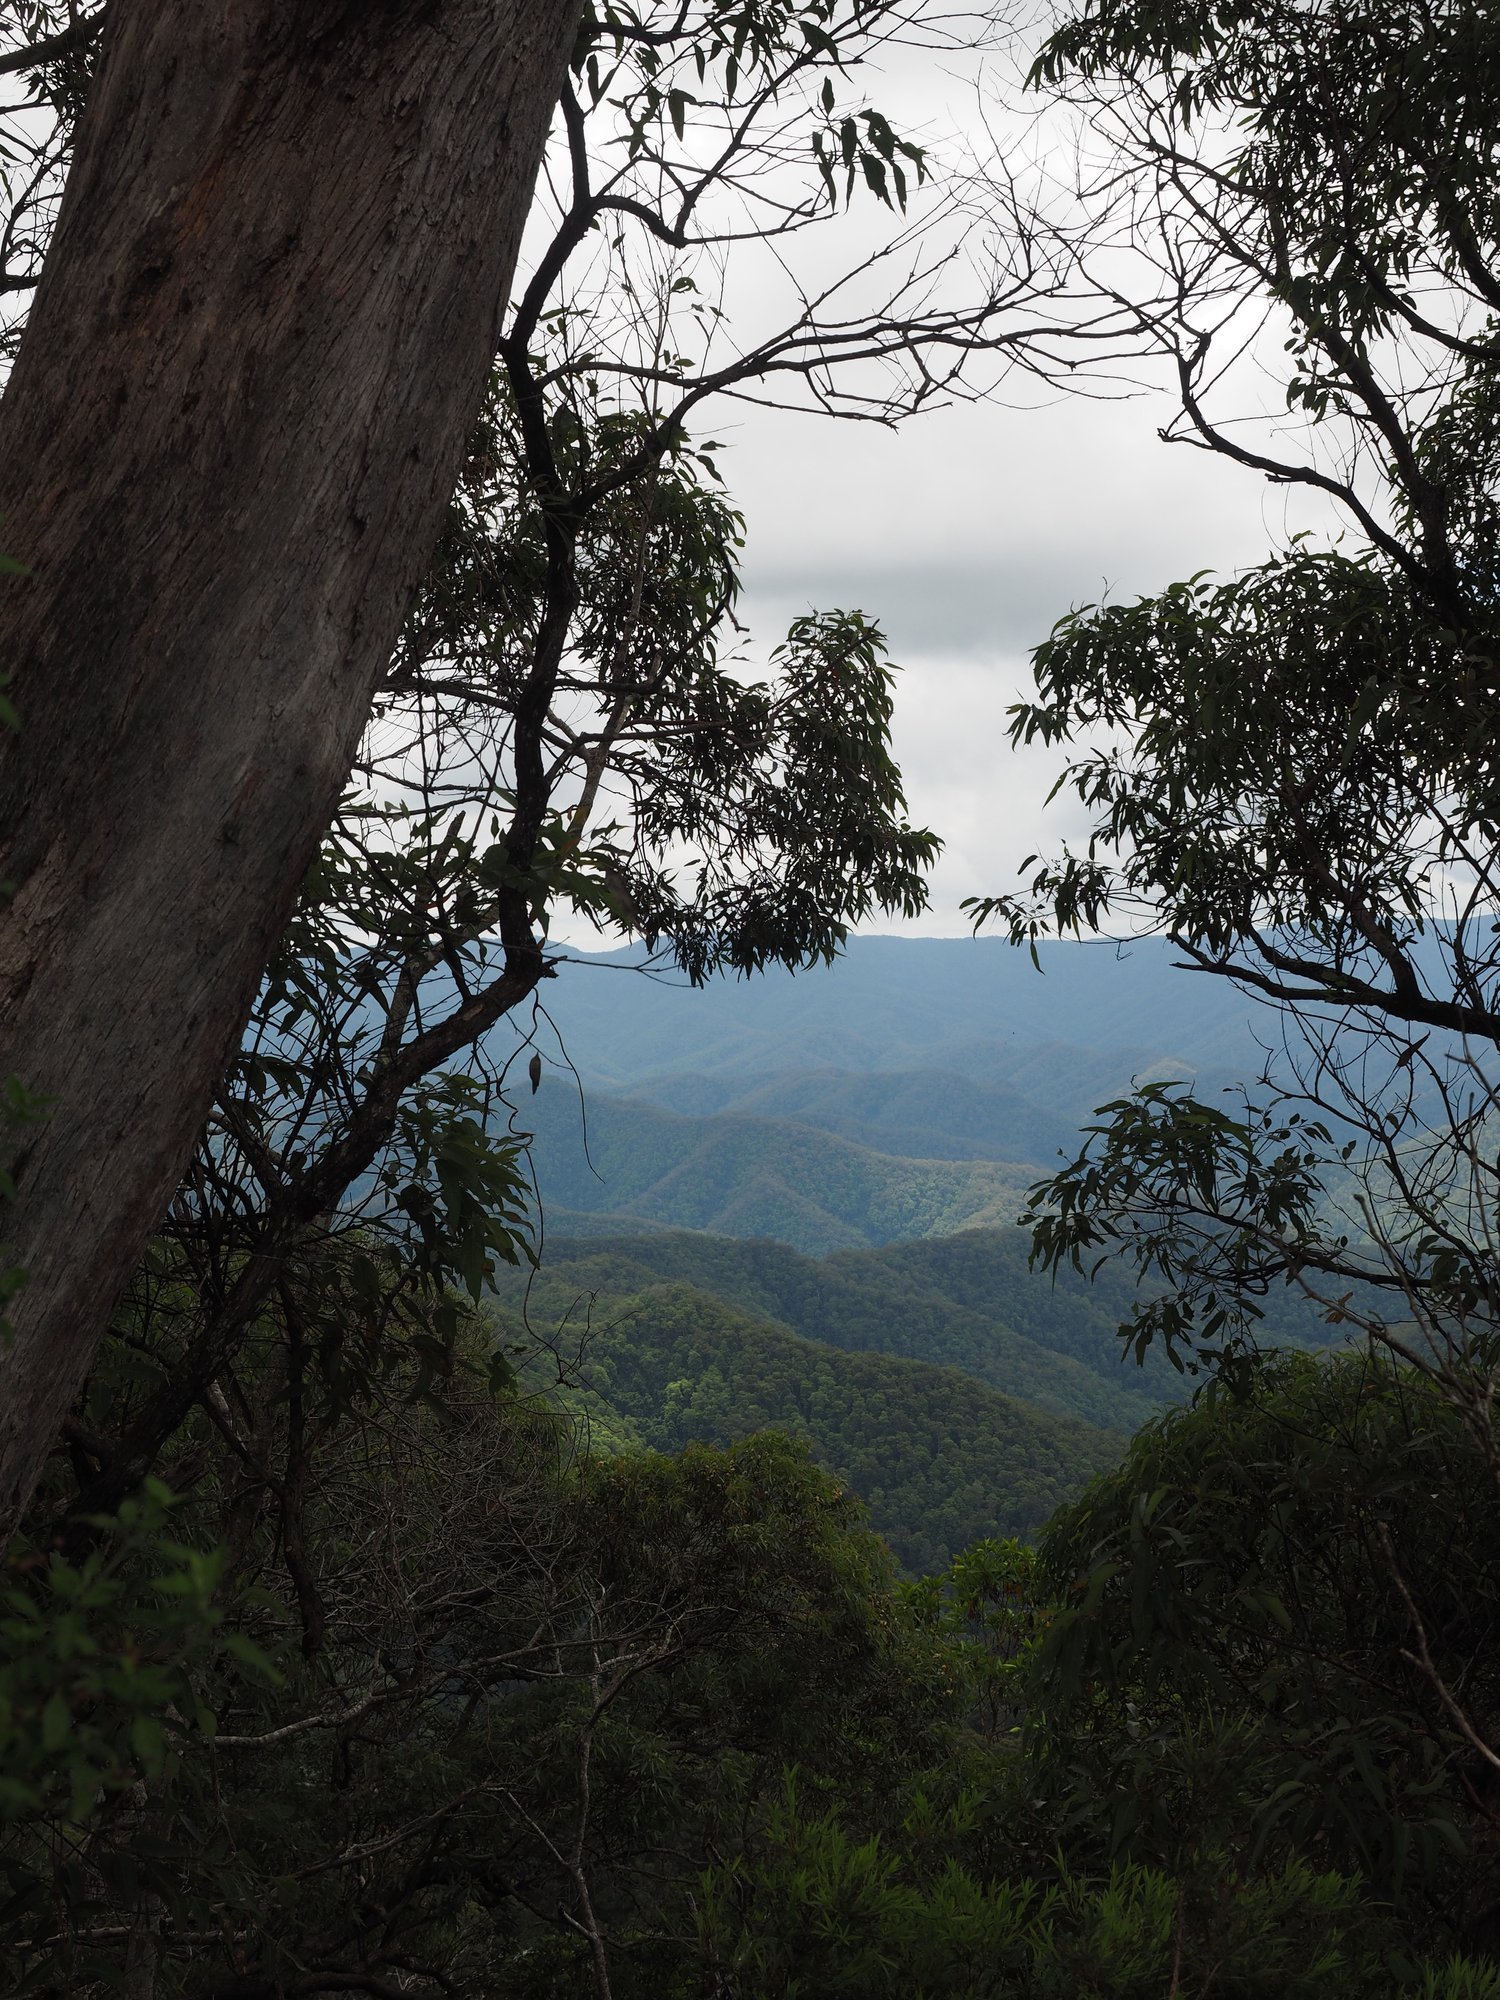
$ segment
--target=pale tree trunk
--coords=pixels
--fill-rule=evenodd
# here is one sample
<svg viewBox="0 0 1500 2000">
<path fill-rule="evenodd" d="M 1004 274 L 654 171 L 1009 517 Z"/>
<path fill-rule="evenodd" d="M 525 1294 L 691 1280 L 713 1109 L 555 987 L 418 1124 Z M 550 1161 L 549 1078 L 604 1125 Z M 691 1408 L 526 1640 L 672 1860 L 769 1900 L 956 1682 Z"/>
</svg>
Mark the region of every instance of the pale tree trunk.
<svg viewBox="0 0 1500 2000">
<path fill-rule="evenodd" d="M 377 678 L 435 541 L 484 387 L 524 218 L 577 16 L 577 0 L 114 0 L 54 243 L 0 417 L 0 547 L 31 572 L 0 587 L 0 660 L 22 727 L 0 741 L 0 1073 L 56 1100 L 49 1118 L 4 1140 L 17 1197 L 0 1208 L 5 1259 L 30 1274 L 10 1308 L 16 1336 L 0 1362 L 0 1534 L 13 1524 L 92 1358 L 108 1314 L 183 1168 L 265 961 L 346 779 Z"/>
</svg>

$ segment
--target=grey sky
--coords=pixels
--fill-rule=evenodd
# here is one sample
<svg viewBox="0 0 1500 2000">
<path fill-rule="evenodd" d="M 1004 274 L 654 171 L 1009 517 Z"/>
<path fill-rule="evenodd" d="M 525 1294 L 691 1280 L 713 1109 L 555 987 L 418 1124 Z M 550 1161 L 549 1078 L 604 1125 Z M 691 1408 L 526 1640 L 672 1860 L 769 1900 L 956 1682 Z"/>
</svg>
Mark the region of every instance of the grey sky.
<svg viewBox="0 0 1500 2000">
<path fill-rule="evenodd" d="M 722 441 L 721 471 L 747 523 L 744 615 L 761 656 L 807 608 L 860 608 L 880 621 L 902 668 L 894 733 L 913 813 L 948 843 L 933 882 L 933 911 L 914 928 L 948 936 L 966 931 L 961 898 L 1010 885 L 1025 853 L 1054 847 L 1073 825 L 1063 803 L 1041 812 L 1059 761 L 1055 752 L 1010 753 L 1005 740 L 1006 710 L 1029 686 L 1027 652 L 1071 606 L 1151 592 L 1204 568 L 1230 572 L 1260 559 L 1317 516 L 1288 514 L 1287 491 L 1189 447 L 1162 445 L 1156 432 L 1177 410 L 1165 395 L 1062 395 L 1023 375 L 996 368 L 998 396 L 925 413 L 896 429 L 716 400 L 695 413 L 694 432 Z M 890 48 L 848 81 L 929 148 L 936 171 L 910 203 L 918 244 L 888 262 L 881 254 L 903 221 L 862 194 L 836 218 L 769 246 L 738 242 L 721 263 L 710 253 L 687 261 L 700 297 L 721 299 L 726 318 L 705 343 L 740 351 L 797 320 L 802 303 L 874 259 L 821 313 L 836 321 L 886 311 L 887 289 L 915 257 L 936 260 L 935 298 L 970 307 L 1013 251 L 1004 202 L 985 198 L 998 179 L 993 145 L 1043 208 L 1045 192 L 1072 182 L 1070 134 L 1027 111 L 998 111 L 1002 93 L 1015 105 L 1035 34 L 1011 49 Z M 1071 321 L 1071 310 L 1025 300 L 993 328 Z M 1237 415 L 1264 414 L 1276 391 L 1251 373 L 1236 381 Z M 765 396 L 797 394 L 784 375 L 761 386 Z"/>
<path fill-rule="evenodd" d="M 1012 884 L 1018 860 L 1036 848 L 1053 848 L 1074 823 L 1062 802 L 1041 813 L 1059 761 L 1055 751 L 1013 755 L 1005 744 L 1006 710 L 1030 685 L 1026 655 L 1071 606 L 1152 592 L 1199 570 L 1236 570 L 1257 562 L 1301 529 L 1325 526 L 1329 515 L 1302 494 L 1157 435 L 1179 406 L 1165 391 L 1104 399 L 1053 392 L 1023 374 L 1009 374 L 996 399 L 923 414 L 898 429 L 717 403 L 709 420 L 731 496 L 746 515 L 745 613 L 760 651 L 808 606 L 858 608 L 877 617 L 904 672 L 896 712 L 896 747 L 915 815 L 947 840 L 928 916 L 914 928 L 949 935 L 966 929 L 959 898 Z M 1008 167 L 1033 188 L 1068 187 L 1076 154 L 1069 127 L 1037 116 L 1018 85 L 1039 35 L 1032 27 L 1006 52 L 891 50 L 864 68 L 857 83 L 931 149 L 939 171 L 912 199 L 911 221 L 944 201 L 942 164 L 980 171 L 998 141 Z M 736 249 L 726 267 L 726 302 L 737 339 L 762 318 L 782 325 L 790 271 L 813 293 L 890 233 L 897 218 L 859 199 L 837 222 L 777 248 L 785 268 Z M 1269 418 L 1281 391 L 1248 360 L 1232 384 L 1237 415 Z"/>
<path fill-rule="evenodd" d="M 897 747 L 915 814 L 944 836 L 949 845 L 934 881 L 933 912 L 915 928 L 942 935 L 963 930 L 960 898 L 1013 882 L 1015 862 L 1038 846 L 1052 847 L 1072 822 L 1061 802 L 1043 819 L 1042 804 L 1058 763 L 1055 751 L 1012 755 L 1004 739 L 1006 709 L 1029 684 L 1026 653 L 1070 606 L 1157 589 L 1202 568 L 1232 569 L 1259 559 L 1303 522 L 1288 515 L 1284 491 L 1190 448 L 1160 444 L 1155 431 L 1168 413 L 1165 400 L 1144 395 L 1111 403 L 1072 398 L 1022 410 L 986 403 L 918 417 L 898 432 L 751 410 L 735 430 L 721 423 L 726 480 L 747 517 L 746 613 L 758 640 L 771 638 L 808 605 L 858 607 L 881 620 L 903 674 L 897 709 Z"/>
<path fill-rule="evenodd" d="M 1154 591 L 1202 569 L 1235 570 L 1261 559 L 1295 532 L 1329 518 L 1302 495 L 1156 434 L 1178 406 L 1162 391 L 1106 399 L 1053 392 L 1027 375 L 1002 376 L 997 398 L 922 414 L 897 430 L 738 405 L 715 405 L 711 422 L 728 488 L 747 520 L 745 615 L 760 649 L 783 635 L 789 619 L 810 606 L 860 608 L 881 621 L 902 676 L 895 739 L 914 814 L 948 843 L 933 884 L 933 911 L 914 928 L 945 935 L 966 931 L 960 898 L 1013 883 L 1016 862 L 1035 848 L 1053 848 L 1071 824 L 1061 800 L 1043 819 L 1042 804 L 1059 762 L 1055 751 L 1013 755 L 1005 742 L 1006 708 L 1030 687 L 1027 652 L 1071 606 Z M 1036 31 L 1015 55 L 892 51 L 862 74 L 862 87 L 933 149 L 934 161 L 980 163 L 998 132 L 1016 132 L 1010 166 L 1040 187 L 1069 181 L 1074 150 L 1066 129 L 995 111 L 1001 91 L 1014 102 Z M 867 201 L 798 241 L 789 259 L 811 291 L 884 239 L 896 219 Z M 750 255 L 731 257 L 725 277 L 734 331 L 786 311 L 785 273 Z M 1276 385 L 1247 368 L 1238 378 L 1238 410 L 1268 412 L 1280 399 Z M 912 202 L 912 218 L 942 199 L 942 170 Z"/>
</svg>

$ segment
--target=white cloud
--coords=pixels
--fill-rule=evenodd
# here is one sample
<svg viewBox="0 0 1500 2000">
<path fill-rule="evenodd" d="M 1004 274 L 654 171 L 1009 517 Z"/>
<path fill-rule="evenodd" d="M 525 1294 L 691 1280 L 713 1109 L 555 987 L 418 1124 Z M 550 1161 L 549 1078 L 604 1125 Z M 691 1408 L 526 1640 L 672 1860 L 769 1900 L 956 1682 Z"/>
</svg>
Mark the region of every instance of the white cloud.
<svg viewBox="0 0 1500 2000">
<path fill-rule="evenodd" d="M 1156 436 L 1169 411 L 1164 399 L 1145 395 L 1112 403 L 1070 398 L 1042 407 L 967 406 L 917 418 L 898 432 L 755 411 L 726 436 L 725 476 L 747 519 L 745 616 L 759 645 L 771 642 L 807 606 L 861 608 L 881 622 L 902 673 L 894 734 L 914 813 L 948 843 L 934 882 L 933 913 L 914 927 L 933 934 L 961 933 L 961 897 L 1013 885 L 1018 860 L 1036 848 L 1051 851 L 1081 823 L 1061 799 L 1044 816 L 1043 803 L 1060 761 L 1056 750 L 1010 751 L 1005 710 L 1029 688 L 1027 652 L 1071 606 L 1154 591 L 1204 568 L 1230 571 L 1257 561 L 1320 518 L 1248 472 Z"/>
</svg>

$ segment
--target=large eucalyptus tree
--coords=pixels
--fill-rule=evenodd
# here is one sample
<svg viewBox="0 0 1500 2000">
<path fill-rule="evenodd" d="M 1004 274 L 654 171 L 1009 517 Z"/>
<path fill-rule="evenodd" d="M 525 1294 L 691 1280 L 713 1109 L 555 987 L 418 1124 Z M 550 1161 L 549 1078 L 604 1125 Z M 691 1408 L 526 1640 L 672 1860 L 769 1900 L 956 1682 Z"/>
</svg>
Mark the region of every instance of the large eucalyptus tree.
<svg viewBox="0 0 1500 2000">
<path fill-rule="evenodd" d="M 480 7 L 208 11 L 182 33 L 124 1 L 0 57 L 0 77 L 33 60 L 62 133 L 98 49 L 71 176 L 0 422 L 12 627 L 0 818 L 12 891 L 0 944 L 0 1074 L 12 1076 L 4 1225 L 16 1336 L 0 1377 L 0 1529 L 64 1423 L 108 1315 L 200 1136 L 172 1229 L 212 1248 L 195 1281 L 203 1315 L 126 1437 L 87 1441 L 89 1505 L 113 1504 L 201 1399 L 282 1277 L 371 1174 L 391 1173 L 426 1282 L 476 1282 L 507 1229 L 508 1155 L 480 1162 L 445 1214 L 438 1154 L 466 1117 L 442 1071 L 527 1000 L 552 969 L 548 925 L 563 906 L 670 950 L 690 977 L 826 955 L 860 914 L 914 905 L 934 842 L 905 822 L 878 631 L 857 613 L 800 620 L 763 681 L 732 657 L 739 523 L 692 428 L 712 397 L 767 398 L 885 423 L 970 386 L 976 354 L 1022 358 L 1055 334 L 1040 301 L 1056 278 L 1008 213 L 974 219 L 953 190 L 905 213 L 928 161 L 872 104 L 858 72 L 890 45 L 957 45 L 980 24 L 929 19 L 924 0 L 732 0 L 587 10 L 532 28 Z M 0 233 L 0 298 L 34 279 L 54 157 L 42 147 Z M 887 239 L 841 266 L 799 248 L 859 188 L 890 211 Z M 560 85 L 561 120 L 534 211 L 524 284 L 501 310 L 533 157 Z M 728 262 L 761 256 L 765 284 L 748 337 L 725 309 Z M 245 1064 L 228 1060 L 262 981 Z M 457 479 L 441 561 L 429 563 Z"/>
<path fill-rule="evenodd" d="M 118 0 L 109 9 L 61 209 L 0 413 L 0 510 L 6 555 L 3 661 L 15 723 L 0 744 L 0 843 L 8 897 L 0 932 L 0 1069 L 45 1110 L 5 1141 L 7 1260 L 25 1272 L 0 1373 L 0 1528 L 12 1523 L 93 1353 L 114 1298 L 173 1187 L 353 758 L 375 685 L 433 547 L 481 399 L 531 192 L 579 13 L 573 0 L 259 1 L 234 5 Z"/>
</svg>

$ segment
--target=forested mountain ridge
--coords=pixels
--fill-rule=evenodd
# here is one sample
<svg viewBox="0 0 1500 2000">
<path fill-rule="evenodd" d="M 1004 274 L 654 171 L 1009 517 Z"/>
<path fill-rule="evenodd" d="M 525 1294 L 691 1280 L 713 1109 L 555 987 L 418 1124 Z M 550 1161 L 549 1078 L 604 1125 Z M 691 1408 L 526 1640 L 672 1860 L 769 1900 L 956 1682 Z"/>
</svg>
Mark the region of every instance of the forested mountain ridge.
<svg viewBox="0 0 1500 2000">
<path fill-rule="evenodd" d="M 711 1117 L 727 1114 L 795 1121 L 893 1157 L 934 1160 L 980 1159 L 1045 1163 L 1060 1151 L 1077 1150 L 1077 1119 L 1044 1102 L 1048 1079 L 1041 1079 L 1037 1096 L 952 1069 L 862 1071 L 831 1068 L 778 1071 L 765 1076 L 681 1071 L 633 1083 L 628 1095 L 686 1116 Z"/>
<path fill-rule="evenodd" d="M 1256 1076 L 1264 1061 L 1248 1001 L 1175 970 L 1168 946 L 1045 946 L 1040 970 L 999 940 L 854 937 L 835 964 L 743 982 L 716 977 L 699 990 L 642 970 L 639 954 L 569 954 L 543 1026 L 532 1026 L 542 1088 L 506 1113 L 512 1130 L 527 1134 L 541 1209 L 552 1235 L 598 1234 L 594 1217 L 617 1218 L 621 1231 L 661 1225 L 743 1237 L 769 1236 L 811 1255 L 1015 1223 L 1027 1188 L 1075 1152 L 1095 1108 L 1144 1081 L 1186 1081 L 1214 1093 Z"/>
<path fill-rule="evenodd" d="M 974 1540 L 1030 1534 L 1093 1476 L 1117 1464 L 1124 1435 L 1026 1404 L 954 1369 L 894 1355 L 844 1351 L 749 1314 L 687 1283 L 657 1282 L 639 1290 L 596 1295 L 567 1324 L 558 1346 L 568 1350 L 575 1403 L 585 1416 L 598 1414 L 606 1437 L 669 1452 L 695 1443 L 726 1446 L 771 1428 L 807 1439 L 817 1461 L 846 1482 L 869 1509 L 872 1524 L 912 1575 L 940 1568 Z M 559 1282 L 551 1282 L 544 1297 L 559 1304 Z"/>
<path fill-rule="evenodd" d="M 976 1229 L 933 1240 L 809 1257 L 779 1242 L 670 1231 L 548 1242 L 540 1272 L 533 1279 L 511 1272 L 497 1280 L 498 1297 L 515 1307 L 525 1298 L 531 1322 L 540 1332 L 591 1308 L 597 1318 L 611 1318 L 619 1301 L 661 1284 L 682 1284 L 739 1312 L 845 1351 L 892 1355 L 951 1368 L 1036 1409 L 1120 1431 L 1131 1430 L 1181 1393 L 1182 1378 L 1157 1354 L 1142 1369 L 1124 1357 L 1116 1327 L 1129 1309 L 1130 1287 L 1107 1270 L 1093 1286 L 1071 1272 L 1054 1281 L 1027 1268 L 1027 1237 L 1016 1229 Z"/>
<path fill-rule="evenodd" d="M 731 1116 L 692 1118 L 601 1091 L 584 1092 L 550 1079 L 517 1117 L 531 1132 L 531 1162 L 544 1217 L 551 1207 L 747 1237 L 772 1236 L 810 1254 L 1014 1221 L 1036 1169 L 1029 1162 L 894 1158 L 793 1120 Z"/>
<path fill-rule="evenodd" d="M 853 936 L 832 966 L 808 966 L 793 976 L 773 968 L 748 981 L 719 977 L 696 991 L 675 976 L 639 974 L 640 952 L 567 952 L 564 973 L 548 996 L 548 1013 L 563 1044 L 587 1080 L 620 1090 L 678 1072 L 749 1077 L 832 1068 L 857 1072 L 943 1069 L 986 1082 L 1005 1080 L 1006 1068 L 1050 1046 L 1106 1054 L 1122 1082 L 1136 1069 L 1243 1076 L 1258 1070 L 1257 1009 L 1245 996 L 1178 970 L 1175 951 L 1162 940 L 1041 944 L 1040 970 L 1002 939 Z"/>
</svg>

